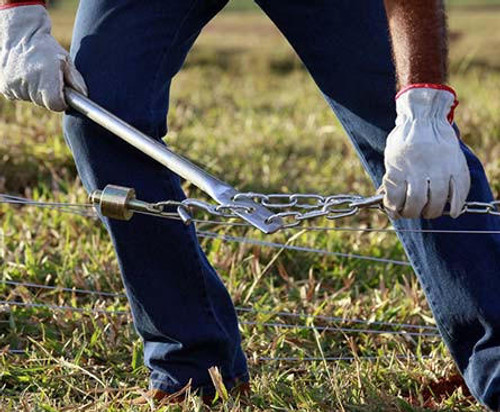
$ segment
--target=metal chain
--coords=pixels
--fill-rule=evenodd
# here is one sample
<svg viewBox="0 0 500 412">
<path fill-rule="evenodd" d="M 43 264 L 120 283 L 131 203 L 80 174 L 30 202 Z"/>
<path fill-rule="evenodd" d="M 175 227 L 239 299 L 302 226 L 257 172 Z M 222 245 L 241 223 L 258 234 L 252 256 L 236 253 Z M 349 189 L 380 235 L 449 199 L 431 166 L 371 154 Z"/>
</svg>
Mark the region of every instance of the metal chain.
<svg viewBox="0 0 500 412">
<path fill-rule="evenodd" d="M 385 213 L 383 202 L 383 194 L 370 197 L 342 194 L 338 195 L 324 196 L 316 194 L 266 194 L 250 192 L 237 194 L 233 199 L 234 202 L 250 200 L 260 204 L 268 209 L 277 212 L 268 218 L 268 223 L 279 220 L 283 222 L 282 229 L 288 229 L 298 227 L 306 222 L 321 218 L 333 221 L 356 215 L 365 210 L 377 210 Z M 155 203 L 152 208 L 157 210 L 159 214 L 172 214 L 172 207 L 186 211 L 192 210 L 204 212 L 214 217 L 225 218 L 237 218 L 236 211 L 251 213 L 248 207 L 234 204 L 217 205 L 194 199 L 187 199 L 181 202 L 169 201 Z M 464 206 L 461 214 L 472 214 L 500 216 L 500 201 L 495 200 L 491 202 L 467 202 Z M 450 214 L 446 211 L 445 216 Z"/>
<path fill-rule="evenodd" d="M 268 194 L 249 192 L 236 194 L 230 204 L 215 204 L 197 199 L 189 198 L 182 201 L 176 201 L 170 200 L 153 203 L 139 202 L 141 206 L 136 209 L 133 204 L 126 206 L 133 212 L 177 220 L 182 220 L 187 223 L 203 223 L 204 220 L 190 218 L 192 214 L 201 212 L 212 217 L 224 219 L 241 219 L 236 213 L 252 213 L 252 208 L 236 202 L 253 201 L 274 212 L 268 219 L 268 223 L 281 220 L 281 230 L 297 228 L 307 222 L 322 218 L 332 221 L 356 215 L 365 210 L 376 210 L 385 213 L 383 205 L 383 195 L 376 195 L 371 197 L 343 194 L 327 196 L 323 196 L 316 194 Z M 55 208 L 89 217 L 96 216 L 88 209 L 93 205 L 87 204 L 71 204 L 42 202 L 0 194 L 0 203 L 5 203 Z M 496 200 L 491 202 L 467 202 L 464 206 L 461 214 L 489 215 L 500 216 L 500 201 Z M 210 223 L 224 224 L 224 221 L 206 221 Z M 249 226 L 249 223 L 242 223 L 243 226 Z M 323 228 L 330 230 L 334 228 Z"/>
<path fill-rule="evenodd" d="M 282 229 L 297 227 L 306 221 L 321 218 L 325 218 L 329 220 L 335 220 L 355 215 L 362 209 L 381 209 L 382 198 L 378 196 L 367 198 L 355 195 L 341 195 L 324 196 L 313 194 L 272 194 L 268 195 L 260 193 L 248 192 L 250 193 L 239 193 L 233 198 L 233 202 L 246 201 L 253 201 L 260 204 L 268 209 L 277 212 L 268 218 L 268 224 L 279 220 L 283 221 Z M 194 199 L 187 199 L 181 202 L 166 201 L 156 203 L 153 207 L 158 210 L 160 214 L 173 212 L 169 209 L 173 207 L 186 211 L 191 210 L 197 210 L 207 213 L 213 217 L 230 218 L 237 218 L 236 211 L 251 213 L 248 207 L 235 204 L 216 205 Z"/>
</svg>

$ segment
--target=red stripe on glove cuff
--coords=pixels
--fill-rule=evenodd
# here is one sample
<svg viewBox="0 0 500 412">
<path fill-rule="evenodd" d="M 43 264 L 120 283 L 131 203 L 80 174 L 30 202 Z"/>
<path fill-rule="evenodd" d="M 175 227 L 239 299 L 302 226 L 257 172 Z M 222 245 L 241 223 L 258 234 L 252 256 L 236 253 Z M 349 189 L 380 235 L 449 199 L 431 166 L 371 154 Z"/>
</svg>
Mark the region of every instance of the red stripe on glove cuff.
<svg viewBox="0 0 500 412">
<path fill-rule="evenodd" d="M 413 89 L 426 88 L 447 91 L 454 95 L 454 102 L 447 117 L 450 123 L 453 123 L 455 110 L 459 103 L 457 95 L 454 89 L 448 86 L 440 84 L 416 83 L 418 84 L 412 84 L 405 87 L 397 93 L 396 98 L 397 99 L 403 94 L 408 91 Z"/>
<path fill-rule="evenodd" d="M 46 6 L 46 1 L 42 0 L 32 0 L 34 1 L 26 0 L 0 0 L 0 10 L 23 6 L 38 5 Z"/>
</svg>

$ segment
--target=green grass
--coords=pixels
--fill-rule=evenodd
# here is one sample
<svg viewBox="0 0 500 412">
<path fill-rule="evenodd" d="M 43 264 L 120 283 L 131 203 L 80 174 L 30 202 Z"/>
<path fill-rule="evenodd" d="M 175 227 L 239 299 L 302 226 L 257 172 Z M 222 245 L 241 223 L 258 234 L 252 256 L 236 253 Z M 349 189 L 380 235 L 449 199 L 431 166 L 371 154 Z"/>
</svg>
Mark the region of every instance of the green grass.
<svg viewBox="0 0 500 412">
<path fill-rule="evenodd" d="M 203 34 L 173 86 L 168 144 L 241 189 L 269 192 L 370 193 L 374 190 L 336 120 L 298 60 L 267 20 L 260 14 L 227 13 L 217 18 Z M 234 399 L 213 409 L 223 411 L 339 411 L 365 411 L 482 410 L 457 387 L 440 397 L 435 381 L 443 385 L 456 371 L 442 343 L 420 339 L 310 331 L 243 325 L 244 348 L 250 359 L 253 394 L 249 404 Z M 0 410 L 64 410 L 129 411 L 129 401 L 147 386 L 147 372 L 141 363 L 141 345 L 128 318 L 24 308 L 0 308 L 0 336 L 0 347 L 27 347 L 26 356 L 0 355 Z M 432 323 L 432 315 L 410 268 L 370 263 L 358 260 L 276 250 L 207 240 L 202 244 L 238 306 L 251 306 L 264 310 L 302 312 L 404 323 Z M 122 288 L 111 244 L 102 226 L 96 222 L 50 210 L 1 206 L 0 227 L 3 232 L 4 254 L 0 261 L 3 278 L 60 286 L 121 292 Z M 0 100 L 0 191 L 50 201 L 83 202 L 87 201 L 61 134 L 60 117 L 29 105 Z M 499 191 L 500 79 L 497 54 L 492 53 L 499 38 L 496 23 L 500 14 L 454 10 L 449 26 L 461 34 L 452 45 L 452 80 L 463 100 L 457 115 L 465 139 L 482 158 L 497 195 Z M 291 244 L 393 259 L 404 259 L 403 251 L 394 234 L 333 233 L 304 233 Z M 0 285 L 0 299 L 115 310 L 127 310 L 126 301 Z M 401 354 L 434 355 L 436 359 L 366 361 L 321 363 L 256 362 L 257 357 L 317 356 L 393 356 Z M 72 18 L 60 10 L 55 12 L 56 34 L 67 45 Z M 385 217 L 372 213 L 346 221 L 344 225 L 386 227 Z M 219 228 L 209 230 L 280 242 L 287 241 L 283 234 L 266 237 L 254 231 Z M 288 320 L 262 314 L 241 316 L 243 320 L 267 322 Z M 169 410 L 205 410 L 194 396 L 187 403 Z M 200 195 L 189 185 L 185 189 L 192 195 Z"/>
<path fill-rule="evenodd" d="M 446 3 L 451 6 L 471 6 L 475 7 L 480 6 L 496 6 L 500 5 L 500 1 L 498 0 L 446 0 Z"/>
<path fill-rule="evenodd" d="M 232 11 L 243 12 L 254 11 L 259 7 L 253 1 L 249 0 L 230 0 L 228 4 L 225 8 L 225 11 Z"/>
</svg>

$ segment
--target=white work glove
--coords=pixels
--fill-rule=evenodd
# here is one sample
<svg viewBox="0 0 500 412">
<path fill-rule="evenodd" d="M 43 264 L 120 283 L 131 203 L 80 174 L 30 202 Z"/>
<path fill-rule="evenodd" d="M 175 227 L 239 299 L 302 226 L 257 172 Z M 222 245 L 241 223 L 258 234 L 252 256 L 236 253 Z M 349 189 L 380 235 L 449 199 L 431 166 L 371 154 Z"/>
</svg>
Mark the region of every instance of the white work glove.
<svg viewBox="0 0 500 412">
<path fill-rule="evenodd" d="M 402 91 L 397 97 L 397 114 L 396 127 L 388 137 L 385 153 L 385 162 L 386 172 L 380 192 L 385 192 L 384 205 L 390 216 L 394 218 L 420 218 L 433 219 L 442 215 L 447 201 L 450 206 L 450 214 L 454 219 L 460 215 L 470 189 L 470 173 L 456 133 L 451 124 L 453 120 L 453 112 L 458 103 L 455 93 L 452 89 L 445 86 L 425 85 L 414 85 Z"/>
<path fill-rule="evenodd" d="M 0 93 L 10 100 L 20 100 L 29 101 L 57 112 L 64 111 L 67 107 L 63 91 L 65 84 L 86 95 L 88 91 L 83 78 L 72 62 L 67 51 L 63 49 L 51 35 L 51 22 L 47 10 L 40 4 L 30 6 L 19 6 L 0 10 Z"/>
</svg>

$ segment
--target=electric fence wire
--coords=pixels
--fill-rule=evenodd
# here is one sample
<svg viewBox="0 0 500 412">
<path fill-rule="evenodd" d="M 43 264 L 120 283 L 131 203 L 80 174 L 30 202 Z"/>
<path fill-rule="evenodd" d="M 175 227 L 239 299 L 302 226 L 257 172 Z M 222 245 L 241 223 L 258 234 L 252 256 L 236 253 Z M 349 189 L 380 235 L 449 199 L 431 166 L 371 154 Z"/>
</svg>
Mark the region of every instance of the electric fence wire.
<svg viewBox="0 0 500 412">
<path fill-rule="evenodd" d="M 396 327 L 410 329 L 437 331 L 437 327 L 430 325 L 418 325 L 414 324 L 390 322 L 366 320 L 356 318 L 336 317 L 321 315 L 315 315 L 304 313 L 265 310 L 248 307 L 242 307 L 236 306 L 236 311 L 242 313 L 248 313 L 260 315 L 268 315 L 274 317 L 294 318 L 296 319 L 317 320 L 328 323 L 357 324 L 380 326 Z M 126 298 L 126 294 L 111 292 L 104 292 L 93 290 L 44 285 L 27 282 L 22 282 L 7 280 L 2 280 L 0 284 L 11 286 L 49 290 L 55 292 L 60 292 L 84 294 L 96 295 L 101 297 Z"/>
<path fill-rule="evenodd" d="M 342 327 L 322 326 L 312 326 L 292 324 L 248 321 L 239 321 L 240 325 L 281 329 L 309 330 L 319 332 L 333 332 L 346 334 L 357 333 L 361 334 L 396 335 L 406 336 L 414 338 L 438 338 L 441 336 L 437 333 L 423 332 L 415 332 L 388 330 L 356 329 Z M 394 356 L 355 356 L 317 357 L 252 357 L 251 359 L 258 362 L 336 362 L 375 361 L 396 359 L 401 360 L 409 360 L 418 361 L 428 359 L 436 359 L 436 356 L 404 355 L 398 355 Z M 45 308 L 53 311 L 57 310 L 104 315 L 121 315 L 130 316 L 129 311 L 114 311 L 95 309 L 32 303 L 5 301 L 0 301 L 0 310 L 3 305 L 8 306 L 18 306 L 30 308 Z M 15 355 L 19 355 L 26 354 L 28 350 L 14 349 L 8 349 L 7 353 Z M 428 343 L 437 343 L 437 340 L 427 340 Z M 10 323 L 10 321 L 2 321 L 1 323 Z"/>
<path fill-rule="evenodd" d="M 392 330 L 362 329 L 333 326 L 312 326 L 295 324 L 271 322 L 240 321 L 240 325 L 255 326 L 259 326 L 269 328 L 279 328 L 288 329 L 307 330 L 323 332 L 361 333 L 368 334 L 377 334 L 402 335 L 416 337 L 439 337 L 439 333 L 427 332 L 414 332 L 403 330 Z M 113 316 L 130 316 L 130 312 L 128 311 L 87 308 L 41 303 L 0 300 L 0 310 L 3 307 L 21 307 L 28 308 L 47 309 L 53 311 L 63 311 Z"/>
<path fill-rule="evenodd" d="M 240 325 L 282 329 L 308 330 L 320 332 L 332 332 L 348 334 L 352 333 L 388 335 L 401 335 L 402 337 L 425 338 L 427 343 L 436 343 L 436 340 L 429 340 L 426 338 L 439 338 L 440 334 L 425 332 L 414 332 L 389 330 L 355 329 L 342 327 L 322 326 L 311 326 L 292 324 L 248 321 L 240 321 Z M 396 356 L 347 356 L 326 357 L 322 358 L 318 357 L 252 357 L 251 359 L 258 362 L 334 362 L 373 361 L 397 359 L 400 360 L 410 360 L 415 361 L 429 359 L 436 359 L 437 356 L 398 355 Z M 31 308 L 46 308 L 53 311 L 57 310 L 104 315 L 123 315 L 128 316 L 131 314 L 126 311 L 116 311 L 82 308 L 78 308 L 70 306 L 63 306 L 43 304 L 5 301 L 0 301 L 0 310 L 2 305 L 15 306 L 19 306 Z M 28 350 L 14 349 L 9 349 L 7 353 L 15 355 L 19 355 L 26 354 Z M 370 322 L 370 324 L 378 324 L 396 326 L 400 326 L 405 325 L 386 322 Z M 300 316 L 302 314 L 289 313 L 283 313 L 287 315 Z M 417 328 L 424 328 L 427 326 L 407 325 Z M 0 321 L 0 324 L 4 324 L 11 323 L 11 321 Z M 357 319 L 346 319 L 350 322 Z M 323 317 L 327 319 L 333 319 L 330 317 Z M 338 319 L 346 321 L 343 317 Z M 247 311 L 252 308 L 246 308 Z M 31 323 L 33 326 L 37 323 Z"/>
<path fill-rule="evenodd" d="M 322 232 L 327 231 L 350 232 L 379 233 L 426 233 L 449 234 L 469 234 L 473 235 L 482 234 L 500 234 L 500 230 L 456 230 L 434 229 L 406 229 L 384 228 L 354 227 L 322 226 L 309 225 L 302 227 L 289 227 L 282 230 L 291 232 L 305 229 L 308 231 Z M 89 204 L 81 204 L 46 202 L 37 201 L 21 197 L 4 194 L 0 194 L 0 204 L 8 204 L 56 209 L 63 213 L 73 214 L 85 217 L 97 219 L 98 217 L 97 212 L 88 210 L 96 206 Z M 204 219 L 193 219 L 192 222 L 200 225 L 222 226 L 233 227 L 252 228 L 251 224 L 239 222 Z M 181 221 L 180 217 L 169 214 L 164 216 L 140 211 L 135 213 L 146 215 L 172 220 Z"/>
<path fill-rule="evenodd" d="M 262 241 L 254 239 L 218 234 L 213 232 L 201 231 L 197 235 L 202 238 L 215 239 L 246 244 L 320 254 L 339 257 L 367 260 L 382 263 L 409 266 L 408 262 L 344 253 L 271 242 Z M 241 325 L 304 330 L 312 330 L 324 332 L 330 332 L 401 335 L 416 337 L 439 337 L 439 333 L 365 329 L 357 329 L 334 326 L 312 326 L 271 322 L 240 321 Z M 330 322 L 363 324 L 378 326 L 405 327 L 409 329 L 431 330 L 436 331 L 435 327 L 427 325 L 401 324 L 390 322 L 366 321 L 359 319 L 349 319 L 345 318 L 282 312 L 261 311 L 251 308 L 236 308 L 239 312 L 258 313 L 284 317 L 314 319 Z M 31 201 L 24 198 L 6 195 L 0 195 L 0 203 L 14 204 L 49 208 L 89 218 L 97 218 L 97 213 L 87 210 L 94 205 Z M 0 306 L 18 306 L 30 308 L 43 308 L 51 310 L 58 310 L 109 315 L 130 315 L 129 311 L 113 311 L 98 309 L 93 309 L 35 303 L 0 301 Z M 377 361 L 384 357 L 377 356 L 341 357 L 259 357 L 257 361 L 298 362 L 332 362 L 366 360 Z M 4 281 L 3 283 L 17 286 L 34 287 L 76 293 L 82 293 L 106 297 L 125 297 L 121 294 L 71 288 L 61 288 L 35 284 L 10 281 Z M 309 226 L 306 230 L 320 231 L 395 232 L 395 229 L 347 228 Z M 205 224 L 249 227 L 250 225 L 243 223 L 203 220 L 193 220 L 199 224 Z M 500 233 L 495 231 L 453 231 L 413 230 L 417 232 L 465 233 Z M 434 358 L 429 356 L 402 356 L 385 357 L 392 359 L 415 360 Z M 26 350 L 12 349 L 7 352 L 13 354 L 25 354 Z M 176 217 L 170 216 L 165 217 L 171 219 Z M 293 230 L 299 228 L 291 228 L 287 230 Z M 5 323 L 10 321 L 1 321 Z"/>
<path fill-rule="evenodd" d="M 112 292 L 106 292 L 76 288 L 53 286 L 32 283 L 30 282 L 22 282 L 7 280 L 0 280 L 0 284 L 11 286 L 30 288 L 41 289 L 49 290 L 55 292 L 62 292 L 93 295 L 104 297 L 125 298 L 126 296 L 125 294 Z"/>
<path fill-rule="evenodd" d="M 409 360 L 413 361 L 442 359 L 441 357 L 432 355 L 414 356 L 416 355 L 400 355 L 392 356 L 355 356 L 323 357 L 260 357 L 255 360 L 262 362 L 327 362 L 344 362 L 367 361 L 376 362 L 382 360 Z"/>
<path fill-rule="evenodd" d="M 351 254 L 337 252 L 333 252 L 326 250 L 310 248 L 298 246 L 293 246 L 281 243 L 261 241 L 254 239 L 225 235 L 221 235 L 213 232 L 199 231 L 198 236 L 202 238 L 215 239 L 246 244 L 297 251 L 314 253 L 340 257 L 360 259 L 382 263 L 409 266 L 409 262 Z M 71 288 L 62 288 L 26 283 L 22 284 L 12 281 L 4 281 L 4 283 L 13 285 L 29 287 L 35 287 L 54 290 L 55 289 L 67 292 L 90 294 L 101 296 L 114 297 L 123 297 L 126 295 L 120 294 Z M 7 199 L 9 204 L 13 201 L 28 205 L 52 207 L 59 207 L 67 204 L 61 203 L 44 203 L 32 201 L 22 198 L 3 195 L 3 198 Z M 410 328 L 429 329 L 436 330 L 436 328 L 431 326 L 420 326 L 408 324 L 398 324 L 387 322 L 368 322 L 373 325 L 396 326 L 401 326 Z M 317 316 L 316 319 L 321 319 L 327 321 L 341 321 L 345 323 L 368 323 L 365 321 L 357 319 L 346 320 L 341 318 L 323 317 Z M 310 315 L 288 313 L 280 312 L 280 316 L 293 317 L 310 317 Z M 237 310 L 242 312 L 255 311 L 254 309 L 246 308 L 237 308 Z M 78 208 L 79 204 L 70 204 L 70 205 Z M 72 213 L 71 209 L 63 211 Z M 72 310 L 72 307 L 67 307 L 66 310 Z M 114 314 L 121 314 L 115 311 Z M 91 205 L 83 205 L 86 207 Z M 204 223 L 207 221 L 199 221 Z M 218 224 L 219 222 L 212 222 Z"/>
<path fill-rule="evenodd" d="M 421 332 L 412 332 L 404 331 L 384 330 L 362 329 L 356 329 L 340 327 L 318 326 L 311 326 L 291 324 L 276 323 L 262 322 L 242 321 L 239 323 L 243 325 L 273 327 L 278 328 L 308 330 L 316 330 L 319 332 L 333 332 L 354 333 L 377 334 L 402 335 L 416 337 L 440 337 L 439 333 Z"/>
<path fill-rule="evenodd" d="M 288 250 L 314 253 L 323 255 L 362 260 L 366 260 L 379 263 L 391 264 L 403 266 L 410 266 L 410 263 L 403 261 L 367 256 L 355 254 L 336 252 L 320 249 L 289 245 L 280 243 L 264 241 L 248 238 L 226 235 L 222 235 L 212 232 L 199 231 L 198 236 L 202 238 L 217 239 L 223 240 L 227 242 L 234 242 L 242 244 L 246 244 Z"/>
<path fill-rule="evenodd" d="M 246 237 L 241 237 L 226 235 L 222 235 L 217 233 L 205 231 L 198 231 L 197 233 L 200 238 L 219 239 L 229 242 L 274 248 L 278 248 L 286 250 L 306 252 L 325 255 L 346 258 L 351 258 L 361 260 L 405 266 L 411 266 L 408 262 L 396 260 L 374 257 L 348 253 L 334 252 L 327 250 L 311 248 L 299 246 L 295 246 L 281 243 L 264 241 L 253 239 Z M 44 203 L 44 205 L 50 205 L 50 203 Z"/>
<path fill-rule="evenodd" d="M 233 242 L 273 248 L 278 248 L 288 250 L 306 252 L 331 256 L 364 260 L 381 263 L 388 263 L 403 266 L 410 266 L 409 262 L 360 255 L 336 252 L 326 250 L 296 246 L 273 242 L 270 242 L 253 239 L 246 237 L 240 237 L 225 235 L 221 235 L 213 232 L 203 231 L 198 231 L 198 236 L 202 238 L 217 239 L 223 240 L 229 242 Z M 60 205 L 62 204 L 50 203 L 43 203 L 46 207 L 52 207 L 48 205 Z M 40 203 L 27 203 L 34 205 L 40 205 Z M 0 204 L 2 201 L 0 195 Z"/>
<path fill-rule="evenodd" d="M 256 357 L 252 356 L 248 357 L 248 361 L 257 363 L 266 362 L 286 362 L 291 363 L 314 362 L 326 362 L 330 363 L 335 362 L 355 362 L 359 361 L 376 362 L 383 360 L 388 361 L 396 360 L 403 361 L 441 360 L 444 358 L 433 355 L 425 355 L 421 356 L 411 355 L 379 356 L 365 356 L 346 356 L 324 357 L 312 357 L 308 356 L 294 357 Z M 0 356 L 3 353 L 7 353 L 13 355 L 26 355 L 29 353 L 29 349 L 9 349 L 6 351 L 0 351 Z"/>
<path fill-rule="evenodd" d="M 3 194 L 0 194 L 0 204 L 7 204 L 29 206 L 59 210 L 60 212 L 77 215 L 90 218 L 95 218 L 98 216 L 95 212 L 94 205 L 79 203 L 68 203 L 46 202 L 36 201 L 21 197 Z"/>
</svg>

